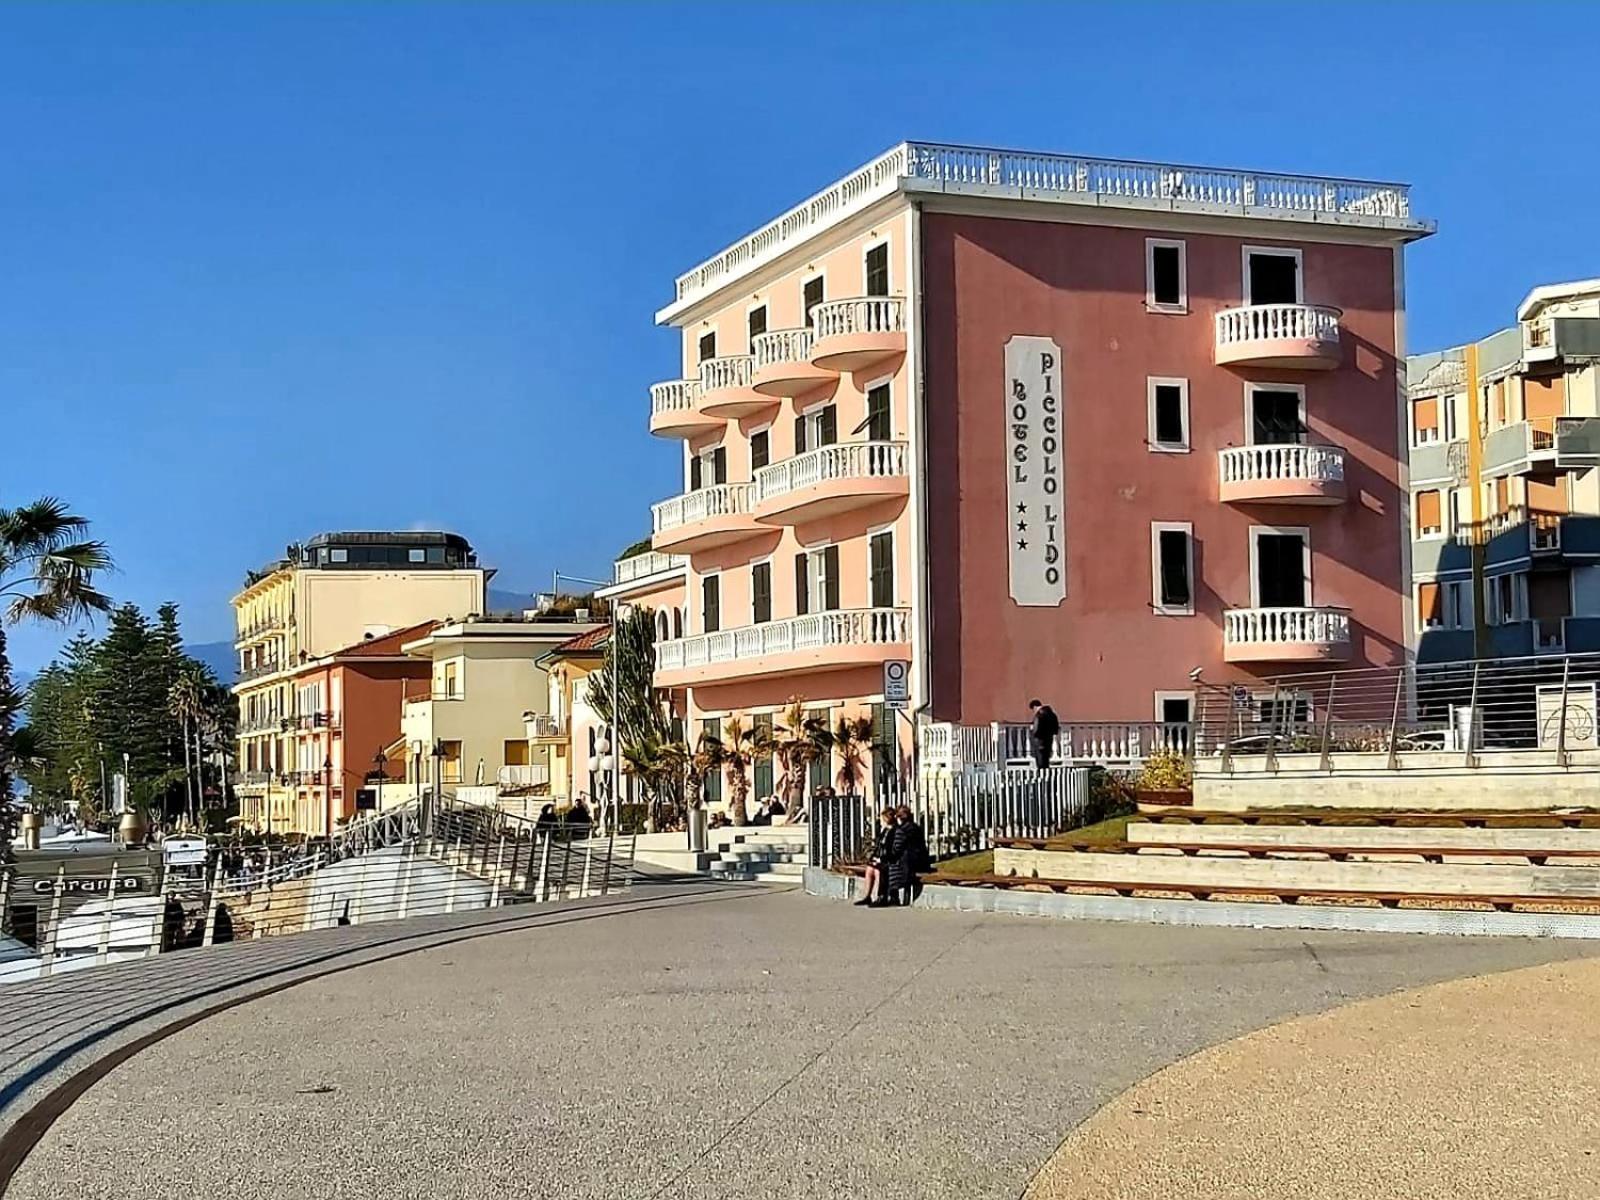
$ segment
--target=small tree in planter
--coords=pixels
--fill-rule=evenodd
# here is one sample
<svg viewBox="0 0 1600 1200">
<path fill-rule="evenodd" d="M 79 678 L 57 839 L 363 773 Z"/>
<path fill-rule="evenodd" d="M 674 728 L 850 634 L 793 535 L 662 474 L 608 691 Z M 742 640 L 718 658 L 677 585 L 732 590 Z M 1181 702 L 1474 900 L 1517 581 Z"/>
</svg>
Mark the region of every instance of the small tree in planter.
<svg viewBox="0 0 1600 1200">
<path fill-rule="evenodd" d="M 873 721 L 866 717 L 840 717 L 833 734 L 833 747 L 840 760 L 835 782 L 840 792 L 845 795 L 858 796 L 863 794 L 862 786 L 867 775 L 867 760 L 872 749 Z"/>
<path fill-rule="evenodd" d="M 1192 779 L 1192 766 L 1187 758 L 1173 750 L 1160 750 L 1147 757 L 1135 781 L 1135 791 L 1138 804 L 1159 807 L 1186 806 L 1193 804 Z"/>
</svg>

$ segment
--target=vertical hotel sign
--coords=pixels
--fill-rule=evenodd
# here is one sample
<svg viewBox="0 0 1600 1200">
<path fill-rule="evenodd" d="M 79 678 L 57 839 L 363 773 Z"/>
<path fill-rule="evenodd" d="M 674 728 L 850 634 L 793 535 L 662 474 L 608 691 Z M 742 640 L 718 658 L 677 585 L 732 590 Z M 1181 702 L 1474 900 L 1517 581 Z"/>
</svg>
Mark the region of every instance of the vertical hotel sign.
<svg viewBox="0 0 1600 1200">
<path fill-rule="evenodd" d="M 1064 477 L 1062 467 L 1063 409 L 1061 398 L 1061 351 L 1052 338 L 1016 335 L 1005 344 L 1005 429 L 1010 596 L 1019 606 L 1057 606 L 1065 599 Z"/>
</svg>

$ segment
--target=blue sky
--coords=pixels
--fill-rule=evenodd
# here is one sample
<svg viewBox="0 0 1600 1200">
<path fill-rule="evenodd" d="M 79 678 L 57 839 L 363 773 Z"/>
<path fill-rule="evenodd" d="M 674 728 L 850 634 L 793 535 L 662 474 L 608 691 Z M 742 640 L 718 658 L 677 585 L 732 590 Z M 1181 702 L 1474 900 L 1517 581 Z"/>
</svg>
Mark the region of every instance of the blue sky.
<svg viewBox="0 0 1600 1200">
<path fill-rule="evenodd" d="M 1531 284 L 1600 274 L 1593 107 L 1524 90 L 1592 76 L 1600 7 L 1304 5 L 951 5 L 159 4 L 6 4 L 0 10 L 0 408 L 9 445 L 0 466 L 0 504 L 53 492 L 92 518 L 120 564 L 110 589 L 143 605 L 178 600 L 192 641 L 229 636 L 228 599 L 247 568 L 322 528 L 446 526 L 469 535 L 505 586 L 539 588 L 553 568 L 594 575 L 648 526 L 648 503 L 677 489 L 676 447 L 647 435 L 647 384 L 674 373 L 674 339 L 651 323 L 678 273 L 854 166 L 907 137 L 1405 180 L 1441 232 L 1410 252 L 1411 349 L 1456 342 L 1505 324 Z M 30 670 L 51 654 L 60 635 L 31 629 L 14 635 L 14 656 Z"/>
</svg>

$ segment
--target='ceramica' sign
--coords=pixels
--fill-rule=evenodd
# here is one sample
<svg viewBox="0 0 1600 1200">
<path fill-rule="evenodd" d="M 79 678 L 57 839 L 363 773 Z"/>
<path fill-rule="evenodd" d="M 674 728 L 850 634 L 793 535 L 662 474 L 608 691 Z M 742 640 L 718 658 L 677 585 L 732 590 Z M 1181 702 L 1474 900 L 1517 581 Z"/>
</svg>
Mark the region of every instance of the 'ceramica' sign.
<svg viewBox="0 0 1600 1200">
<path fill-rule="evenodd" d="M 1058 606 L 1066 595 L 1064 508 L 1065 485 L 1062 467 L 1063 416 L 1060 349 L 1051 338 L 1017 335 L 1007 340 L 1004 356 L 1006 383 L 1005 412 L 1010 596 L 1020 606 Z"/>
</svg>

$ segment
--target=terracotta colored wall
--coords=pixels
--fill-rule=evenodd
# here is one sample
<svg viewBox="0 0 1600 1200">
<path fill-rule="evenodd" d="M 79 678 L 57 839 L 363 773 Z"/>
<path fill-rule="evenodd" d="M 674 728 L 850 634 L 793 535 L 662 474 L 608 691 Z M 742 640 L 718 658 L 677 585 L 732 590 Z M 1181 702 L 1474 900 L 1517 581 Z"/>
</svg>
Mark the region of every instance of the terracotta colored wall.
<svg viewBox="0 0 1600 1200">
<path fill-rule="evenodd" d="M 402 695 L 408 683 L 413 693 L 427 689 L 432 664 L 420 659 L 413 662 L 348 662 L 335 668 L 342 676 L 344 715 L 343 733 L 342 816 L 355 815 L 355 789 L 363 786 L 367 773 L 376 769 L 374 759 L 379 749 L 391 745 L 401 734 Z M 387 762 L 386 773 L 391 779 L 404 779 L 406 767 L 404 760 Z"/>
<path fill-rule="evenodd" d="M 1222 610 L 1250 605 L 1248 528 L 1254 524 L 1309 526 L 1313 555 L 1311 603 L 1353 608 L 1356 666 L 1403 661 L 1398 415 L 1394 347 L 1394 270 L 1390 249 L 1187 234 L 1188 315 L 1146 312 L 1144 238 L 1171 233 L 931 214 L 923 219 L 934 717 L 973 723 L 1024 717 L 1029 696 L 1044 695 L 1065 719 L 1151 720 L 1156 690 L 1185 690 L 1189 669 L 1200 665 L 1211 682 L 1249 676 L 1222 664 Z M 1014 334 L 1049 335 L 1063 347 L 1068 596 L 1059 608 L 1018 608 L 1009 598 L 1002 400 L 1004 342 Z M 1241 246 L 1296 245 L 1304 250 L 1305 302 L 1341 306 L 1344 360 L 1337 370 L 1276 372 L 1218 367 L 1212 363 L 1214 313 L 1242 302 Z M 1345 446 L 1350 500 L 1337 508 L 1222 505 L 1218 500 L 1217 450 L 1245 443 L 1245 381 L 1304 383 L 1311 440 Z M 1150 522 L 1193 521 L 1196 544 L 1196 616 L 1166 618 L 1151 611 Z M 1153 454 L 1147 448 L 1146 378 L 1153 375 L 1190 379 L 1191 454 Z"/>
</svg>

